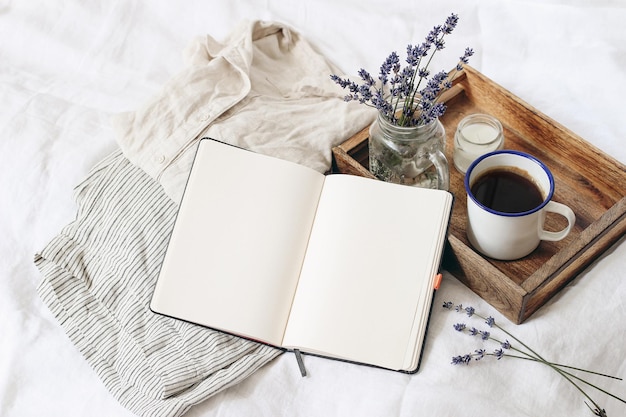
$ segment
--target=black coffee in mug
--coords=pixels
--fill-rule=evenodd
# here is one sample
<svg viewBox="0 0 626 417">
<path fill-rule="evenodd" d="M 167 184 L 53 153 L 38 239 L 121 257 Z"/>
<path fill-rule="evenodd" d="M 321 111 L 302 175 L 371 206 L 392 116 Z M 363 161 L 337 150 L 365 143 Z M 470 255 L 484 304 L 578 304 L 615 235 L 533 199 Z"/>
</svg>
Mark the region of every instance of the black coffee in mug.
<svg viewBox="0 0 626 417">
<path fill-rule="evenodd" d="M 544 198 L 540 188 L 531 180 L 522 174 L 515 171 L 509 168 L 494 168 L 483 173 L 476 179 L 471 187 L 471 192 L 479 203 L 493 210 L 505 213 L 519 213 L 531 210 L 539 206 L 543 202 Z"/>
</svg>

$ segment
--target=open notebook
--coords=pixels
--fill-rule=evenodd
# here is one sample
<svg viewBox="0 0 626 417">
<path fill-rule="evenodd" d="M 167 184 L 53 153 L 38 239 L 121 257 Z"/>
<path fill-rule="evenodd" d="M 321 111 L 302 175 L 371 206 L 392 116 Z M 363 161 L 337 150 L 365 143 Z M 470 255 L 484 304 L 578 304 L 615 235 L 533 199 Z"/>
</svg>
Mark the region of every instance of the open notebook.
<svg viewBox="0 0 626 417">
<path fill-rule="evenodd" d="M 404 186 L 350 175 L 325 175 L 304 166 L 256 153 L 207 138 L 200 141 L 151 302 L 151 308 L 154 312 L 285 348 L 407 372 L 415 372 L 418 367 L 453 201 L 450 192 Z"/>
</svg>

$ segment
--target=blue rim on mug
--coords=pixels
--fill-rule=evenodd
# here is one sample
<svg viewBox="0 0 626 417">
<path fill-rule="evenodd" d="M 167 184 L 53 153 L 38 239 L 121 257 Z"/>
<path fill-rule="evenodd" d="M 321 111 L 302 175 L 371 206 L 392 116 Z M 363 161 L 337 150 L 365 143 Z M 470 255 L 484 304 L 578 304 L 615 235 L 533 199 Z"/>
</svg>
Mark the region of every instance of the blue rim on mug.
<svg viewBox="0 0 626 417">
<path fill-rule="evenodd" d="M 552 173 L 546 165 L 537 158 L 529 154 L 520 151 L 512 150 L 498 150 L 482 155 L 471 163 L 466 172 L 464 180 L 465 189 L 468 196 L 481 208 L 491 213 L 502 216 L 511 217 L 520 217 L 539 211 L 552 199 L 554 192 L 554 179 Z M 469 181 L 470 176 L 475 167 L 483 160 L 491 156 L 498 155 L 500 154 L 512 154 L 527 158 L 542 168 L 548 177 L 550 186 L 547 195 L 541 204 L 531 210 L 523 212 L 509 213 L 494 210 L 480 203 L 471 192 Z"/>
</svg>

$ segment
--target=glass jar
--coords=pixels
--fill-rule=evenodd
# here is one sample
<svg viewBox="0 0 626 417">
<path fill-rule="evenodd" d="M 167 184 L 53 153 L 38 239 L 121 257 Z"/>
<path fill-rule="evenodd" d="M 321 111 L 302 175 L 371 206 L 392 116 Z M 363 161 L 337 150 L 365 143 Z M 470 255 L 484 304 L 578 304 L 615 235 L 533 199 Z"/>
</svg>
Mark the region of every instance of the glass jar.
<svg viewBox="0 0 626 417">
<path fill-rule="evenodd" d="M 449 169 L 447 160 L 444 154 L 445 144 L 445 130 L 440 121 L 436 119 L 426 125 L 405 127 L 392 124 L 380 113 L 377 118 L 369 128 L 369 169 L 378 179 L 388 182 L 420 187 L 449 190 Z"/>
</svg>

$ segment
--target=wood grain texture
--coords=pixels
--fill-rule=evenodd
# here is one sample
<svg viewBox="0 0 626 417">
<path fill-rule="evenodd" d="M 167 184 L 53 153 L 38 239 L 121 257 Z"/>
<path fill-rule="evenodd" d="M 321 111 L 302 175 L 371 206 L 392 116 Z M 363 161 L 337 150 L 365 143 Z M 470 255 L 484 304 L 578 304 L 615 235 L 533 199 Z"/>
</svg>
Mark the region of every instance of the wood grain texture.
<svg viewBox="0 0 626 417">
<path fill-rule="evenodd" d="M 450 164 L 450 189 L 456 198 L 450 226 L 448 245 L 444 259 L 444 267 L 514 323 L 521 323 L 526 320 L 571 280 L 626 233 L 626 166 L 597 148 L 469 66 L 455 76 L 454 85 L 442 98 L 448 108 L 441 121 L 446 129 L 446 155 Z M 488 113 L 498 118 L 504 127 L 505 148 L 523 151 L 540 158 L 552 171 L 556 185 L 553 200 L 567 204 L 576 214 L 576 223 L 571 233 L 560 242 L 544 242 L 531 254 L 517 261 L 499 261 L 483 257 L 470 246 L 465 233 L 467 209 L 464 175 L 457 171 L 452 163 L 454 133 L 459 122 L 463 117 L 475 113 Z M 335 172 L 372 177 L 368 170 L 368 126 L 333 150 L 333 168 Z M 548 214 L 545 226 L 548 230 L 560 230 L 564 225 L 564 219 L 557 215 Z"/>
</svg>

